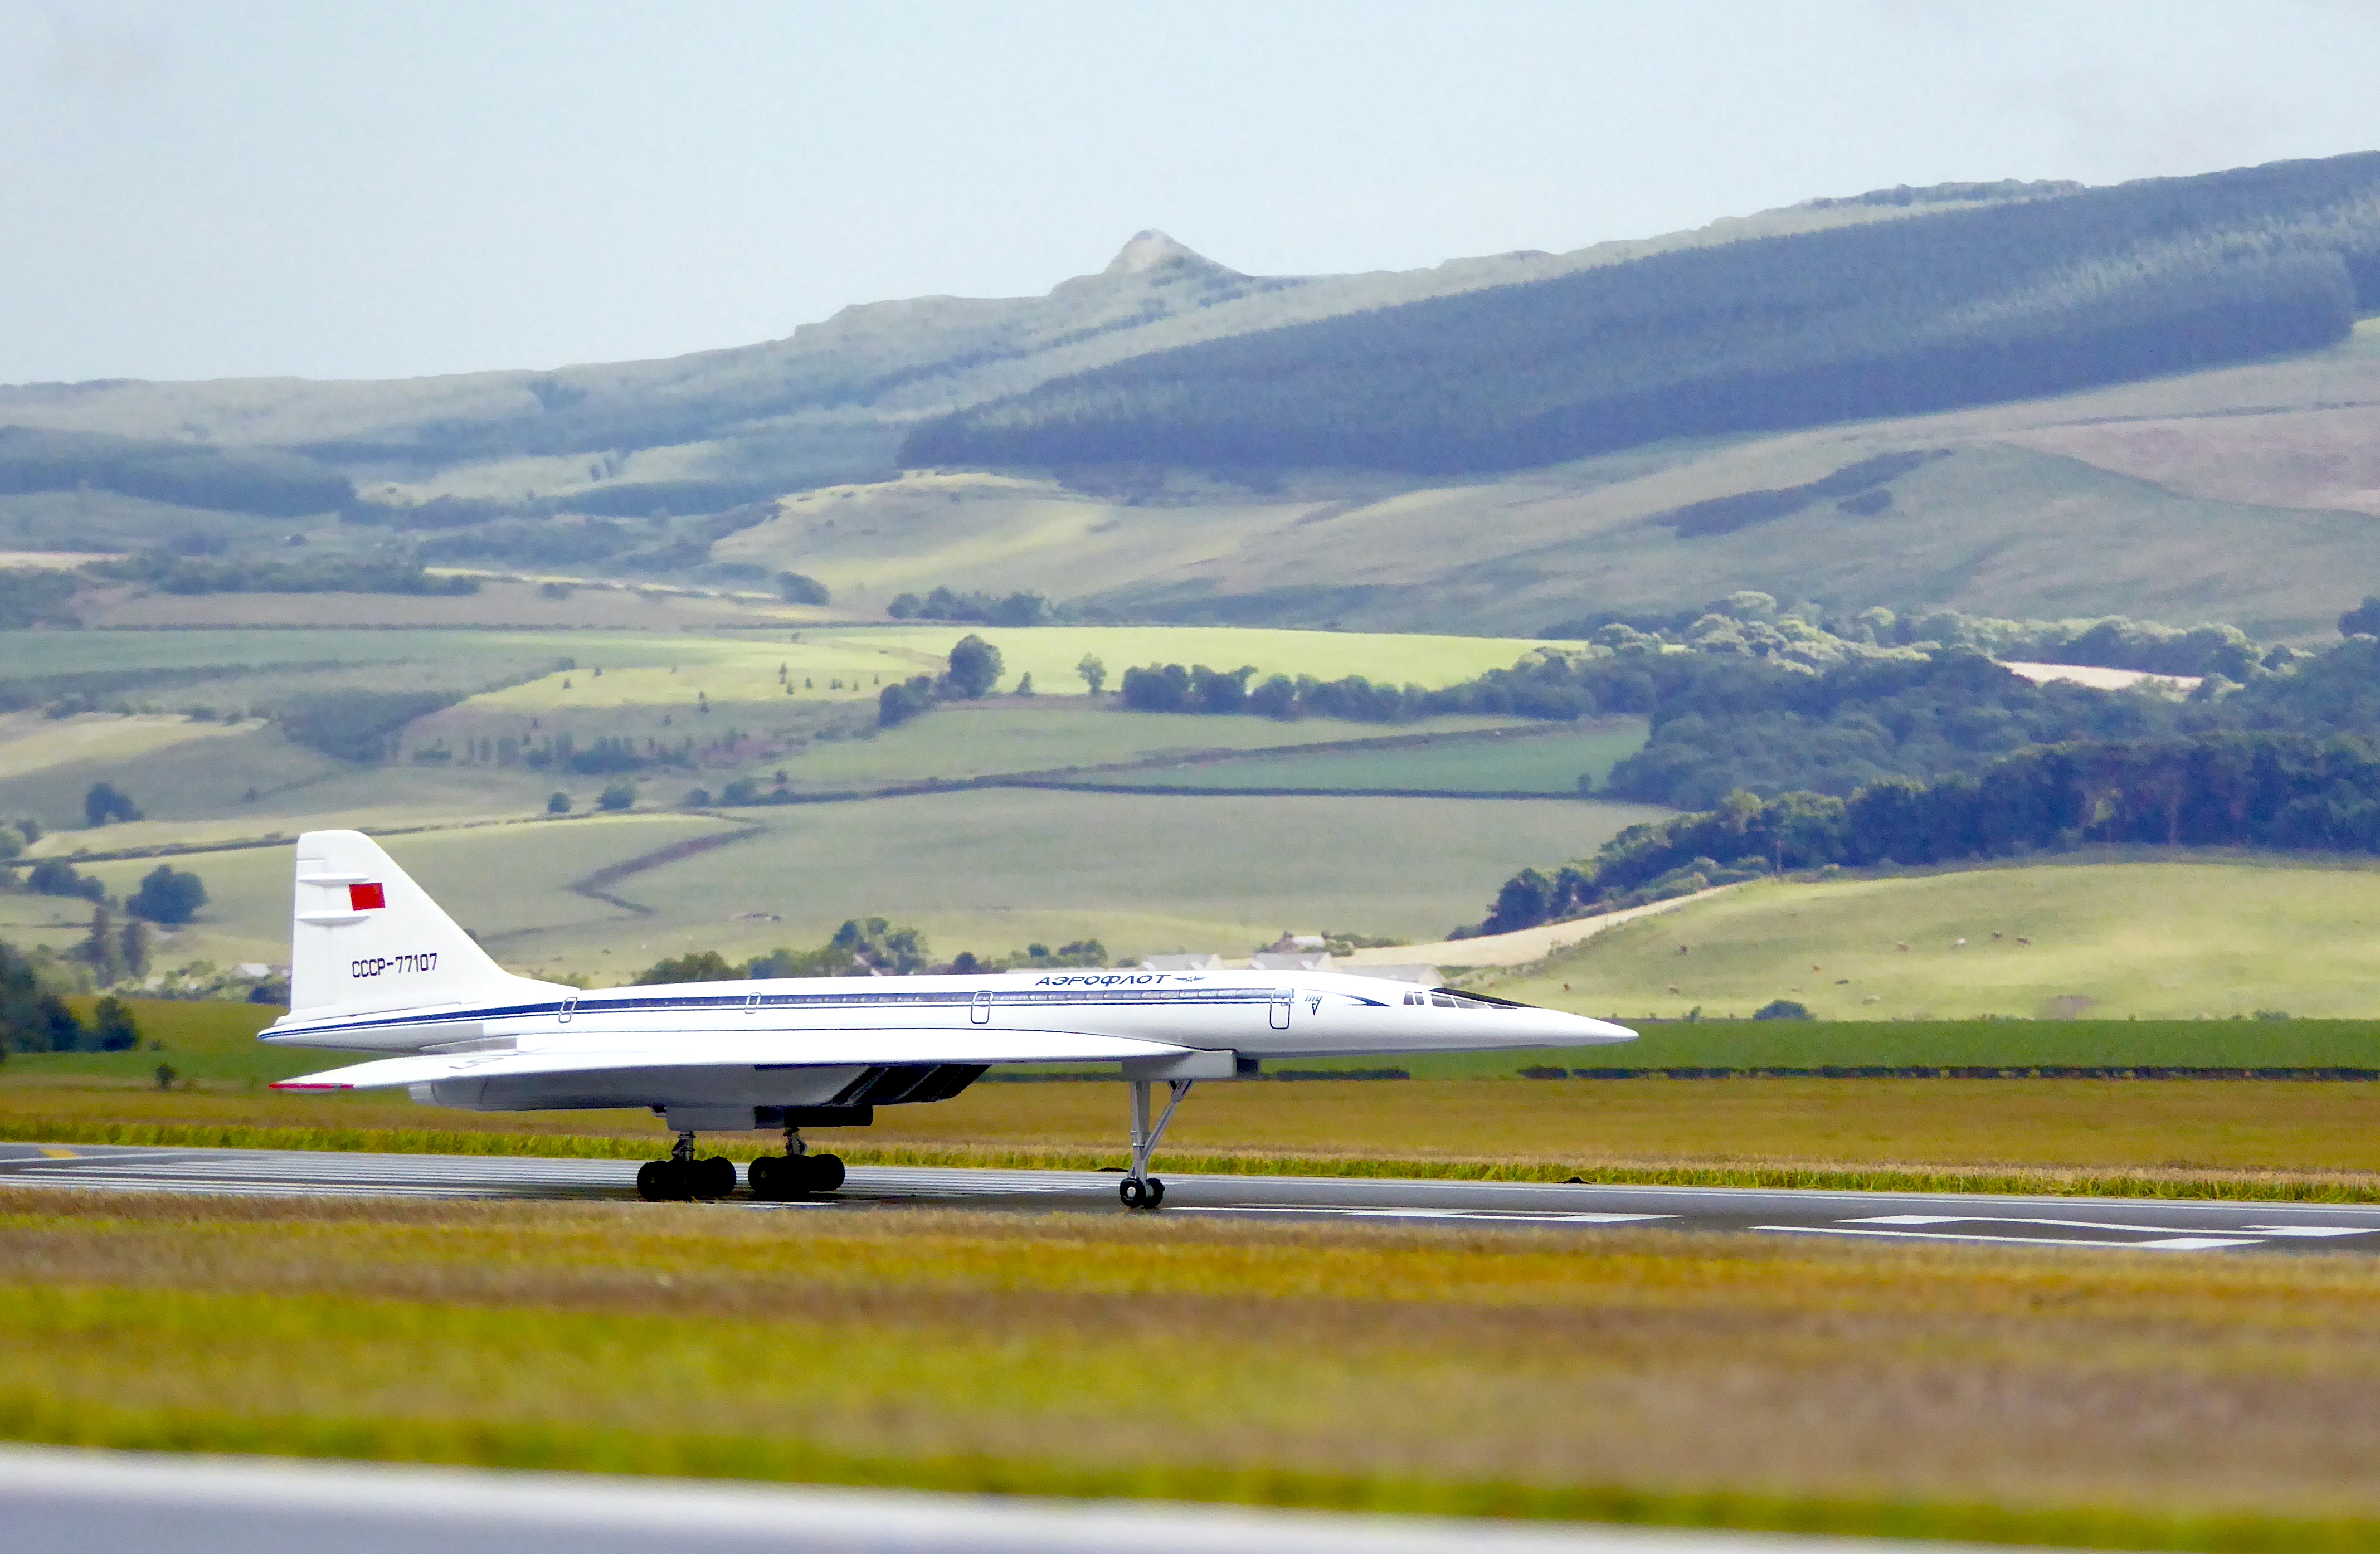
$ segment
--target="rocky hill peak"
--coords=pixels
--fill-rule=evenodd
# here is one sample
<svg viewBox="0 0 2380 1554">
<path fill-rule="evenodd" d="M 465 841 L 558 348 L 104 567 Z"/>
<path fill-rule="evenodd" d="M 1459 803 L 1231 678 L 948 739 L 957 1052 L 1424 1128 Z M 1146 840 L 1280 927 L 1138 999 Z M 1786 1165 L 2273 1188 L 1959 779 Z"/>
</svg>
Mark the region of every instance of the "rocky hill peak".
<svg viewBox="0 0 2380 1554">
<path fill-rule="evenodd" d="M 1146 229 L 1133 236 L 1101 273 L 1110 277 L 1140 274 L 1168 264 L 1179 263 L 1203 270 L 1232 274 L 1226 267 L 1216 263 L 1157 229 Z"/>
</svg>

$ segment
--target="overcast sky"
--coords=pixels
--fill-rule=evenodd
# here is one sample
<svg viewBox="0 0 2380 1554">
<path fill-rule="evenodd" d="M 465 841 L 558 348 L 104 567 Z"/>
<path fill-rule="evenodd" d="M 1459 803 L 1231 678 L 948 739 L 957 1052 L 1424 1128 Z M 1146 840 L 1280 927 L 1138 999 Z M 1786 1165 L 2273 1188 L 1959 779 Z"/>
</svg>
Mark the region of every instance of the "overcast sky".
<svg viewBox="0 0 2380 1554">
<path fill-rule="evenodd" d="M 374 377 L 662 356 L 779 336 L 852 302 L 933 294 L 1026 296 L 1100 266 L 1133 231 L 1154 225 L 1236 269 L 1273 274 L 1414 267 L 1461 256 L 1648 235 L 1821 195 L 1955 179 L 2065 177 L 2097 183 L 2380 148 L 2380 5 L 2368 0 L 1746 0 L 1095 3 L 850 0 L 839 5 L 498 0 L 208 0 L 204 5 L 0 0 L 0 382 L 285 374 Z"/>
</svg>

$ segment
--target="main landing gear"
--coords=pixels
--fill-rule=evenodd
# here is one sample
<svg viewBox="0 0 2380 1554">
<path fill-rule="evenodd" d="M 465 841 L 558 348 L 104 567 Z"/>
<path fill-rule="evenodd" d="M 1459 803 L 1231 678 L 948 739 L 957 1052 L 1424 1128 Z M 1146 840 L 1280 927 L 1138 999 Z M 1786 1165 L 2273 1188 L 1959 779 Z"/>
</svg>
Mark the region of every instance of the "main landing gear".
<svg viewBox="0 0 2380 1554">
<path fill-rule="evenodd" d="M 786 1153 L 782 1156 L 764 1156 L 754 1160 L 747 1172 L 747 1182 L 754 1197 L 773 1200 L 789 1200 L 831 1193 L 842 1186 L 846 1175 L 844 1162 L 834 1154 L 811 1155 L 795 1127 L 786 1131 Z"/>
<path fill-rule="evenodd" d="M 737 1178 L 734 1162 L 723 1157 L 695 1158 L 695 1134 L 690 1130 L 680 1132 L 671 1156 L 667 1159 L 644 1162 L 638 1173 L 638 1195 L 648 1201 L 693 1201 L 723 1198 L 734 1193 Z"/>
<path fill-rule="evenodd" d="M 695 1158 L 695 1133 L 681 1131 L 670 1159 L 647 1162 L 639 1168 L 637 1180 L 639 1196 L 648 1201 L 710 1201 L 732 1196 L 737 1184 L 735 1162 L 723 1157 Z M 747 1170 L 747 1179 L 754 1197 L 769 1200 L 791 1200 L 831 1193 L 842 1186 L 846 1175 L 844 1161 L 832 1154 L 810 1155 L 797 1130 L 788 1128 L 786 1155 L 757 1158 Z"/>
<path fill-rule="evenodd" d="M 1161 1208 L 1165 1194 L 1165 1182 L 1148 1173 L 1149 1159 L 1179 1105 L 1190 1091 L 1194 1081 L 1187 1079 L 1168 1080 L 1170 1099 L 1151 1126 L 1152 1081 L 1132 1080 L 1132 1164 L 1118 1188 L 1121 1204 L 1130 1210 L 1155 1210 Z"/>
</svg>

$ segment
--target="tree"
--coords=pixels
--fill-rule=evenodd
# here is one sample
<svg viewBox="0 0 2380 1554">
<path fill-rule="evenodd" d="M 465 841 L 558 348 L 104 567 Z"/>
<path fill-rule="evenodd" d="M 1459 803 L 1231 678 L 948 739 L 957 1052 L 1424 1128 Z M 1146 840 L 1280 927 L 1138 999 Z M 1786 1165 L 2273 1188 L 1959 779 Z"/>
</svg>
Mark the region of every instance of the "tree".
<svg viewBox="0 0 2380 1554">
<path fill-rule="evenodd" d="M 953 695 L 965 699 L 979 698 L 992 689 L 1002 675 L 1004 665 L 1000 650 L 972 632 L 954 646 L 950 654 L 948 677 Z"/>
<path fill-rule="evenodd" d="M 1814 1018 L 1806 1006 L 1795 1001 L 1778 999 L 1755 1011 L 1752 1018 L 1757 1021 L 1779 1020 L 1806 1020 Z"/>
<path fill-rule="evenodd" d="M 120 999 L 110 996 L 99 1001 L 93 1012 L 93 1037 L 98 1049 L 104 1051 L 130 1050 L 137 1048 L 141 1038 L 139 1026 L 128 1006 Z"/>
<path fill-rule="evenodd" d="M 904 682 L 885 686 L 880 693 L 879 725 L 886 728 L 897 726 L 930 709 L 934 701 L 934 682 L 930 676 L 919 675 Z"/>
<path fill-rule="evenodd" d="M 152 937 L 148 925 L 136 918 L 124 924 L 119 936 L 119 956 L 127 975 L 136 977 L 146 977 L 151 969 Z"/>
<path fill-rule="evenodd" d="M 598 808 L 606 811 L 624 811 L 632 807 L 638 800 L 638 791 L 633 784 L 621 781 L 607 786 L 598 797 Z"/>
<path fill-rule="evenodd" d="M 554 815 L 561 815 L 569 813 L 572 807 L 572 801 L 568 795 L 559 790 L 551 794 L 547 802 L 547 813 Z"/>
<path fill-rule="evenodd" d="M 1095 655 L 1087 653 L 1075 665 L 1077 674 L 1085 681 L 1090 694 L 1096 696 L 1102 693 L 1107 674 L 1106 667 L 1101 660 Z"/>
<path fill-rule="evenodd" d="M 0 1050 L 74 1050 L 83 1032 L 80 1023 L 57 995 L 42 988 L 33 966 L 9 946 L 0 942 Z"/>
<path fill-rule="evenodd" d="M 788 571 L 780 571 L 774 578 L 782 597 L 789 603 L 823 606 L 831 602 L 830 591 L 824 585 L 807 576 Z"/>
<path fill-rule="evenodd" d="M 88 824 L 96 829 L 115 820 L 131 821 L 143 819 L 141 812 L 128 797 L 105 781 L 93 783 L 86 794 L 84 805 Z"/>
<path fill-rule="evenodd" d="M 134 916 L 156 923 L 173 925 L 188 923 L 209 898 L 200 878 L 193 872 L 177 870 L 167 865 L 161 865 L 143 878 L 138 890 L 126 901 L 127 909 Z"/>
<path fill-rule="evenodd" d="M 688 982 L 737 980 L 743 977 L 742 970 L 729 964 L 717 951 L 702 951 L 661 960 L 638 976 L 634 984 L 640 986 Z"/>
<path fill-rule="evenodd" d="M 96 902 L 105 898 L 104 885 L 97 879 L 80 875 L 71 864 L 56 857 L 38 860 L 28 873 L 28 885 L 36 893 L 83 898 Z"/>
<path fill-rule="evenodd" d="M 701 787 L 696 787 L 688 790 L 683 800 L 684 807 L 691 808 L 708 807 L 712 801 L 710 791 Z"/>
<path fill-rule="evenodd" d="M 103 986 L 121 980 L 124 969 L 120 957 L 120 944 L 112 915 L 103 904 L 94 907 L 85 941 L 77 950 L 77 954 L 91 966 L 94 977 Z"/>
</svg>

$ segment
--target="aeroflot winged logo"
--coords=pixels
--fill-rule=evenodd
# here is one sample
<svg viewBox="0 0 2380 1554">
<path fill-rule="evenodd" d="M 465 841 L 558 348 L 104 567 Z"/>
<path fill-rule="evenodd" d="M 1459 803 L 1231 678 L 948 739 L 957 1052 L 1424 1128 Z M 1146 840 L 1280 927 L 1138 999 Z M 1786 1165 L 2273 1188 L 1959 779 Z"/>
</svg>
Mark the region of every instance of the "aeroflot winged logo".
<svg viewBox="0 0 2380 1554">
<path fill-rule="evenodd" d="M 360 911 L 384 909 L 386 904 L 383 885 L 380 882 L 353 883 L 347 886 L 350 910 Z"/>
</svg>

